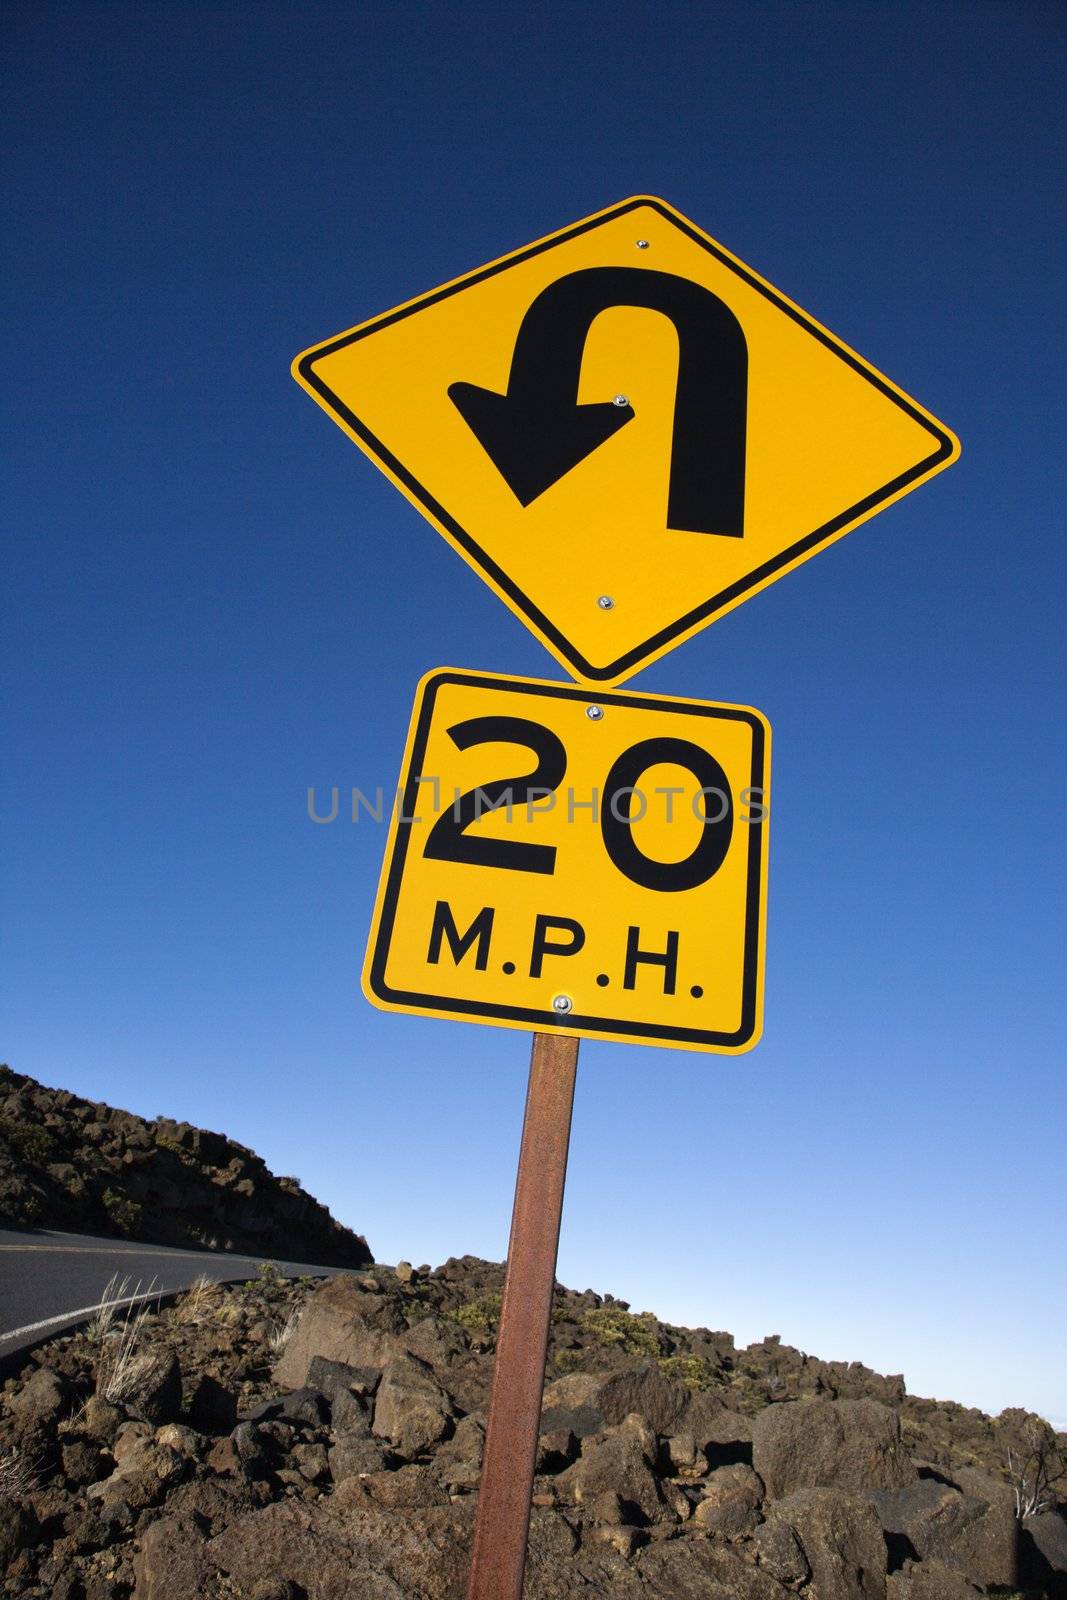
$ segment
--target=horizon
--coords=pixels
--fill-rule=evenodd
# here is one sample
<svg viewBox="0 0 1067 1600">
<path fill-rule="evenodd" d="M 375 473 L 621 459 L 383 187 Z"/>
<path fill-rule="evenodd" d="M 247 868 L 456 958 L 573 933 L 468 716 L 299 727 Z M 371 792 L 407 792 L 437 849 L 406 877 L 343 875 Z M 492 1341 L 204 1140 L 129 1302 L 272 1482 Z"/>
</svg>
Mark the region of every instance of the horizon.
<svg viewBox="0 0 1067 1600">
<path fill-rule="evenodd" d="M 725 1333 L 733 1337 L 736 1350 L 741 1353 L 750 1346 L 763 1344 L 768 1338 L 779 1338 L 784 1346 L 800 1350 L 803 1356 L 829 1362 L 857 1362 L 868 1367 L 872 1365 L 860 1356 L 828 1356 L 820 1352 L 793 1345 L 788 1337 L 776 1331 L 746 1338 L 738 1335 L 735 1330 L 728 1328 L 711 1328 L 708 1323 L 695 1320 L 687 1321 L 660 1316 L 655 1307 L 647 1306 L 640 1309 L 652 1314 L 660 1321 L 687 1328 L 691 1330 L 705 1328 L 712 1332 Z M 373 1267 L 381 1267 L 391 1271 L 403 1260 L 418 1270 L 427 1266 L 432 1271 L 445 1264 L 447 1260 L 472 1254 L 466 1251 L 453 1252 L 451 1257 L 445 1257 L 438 1261 L 417 1261 L 401 1256 L 395 1261 L 387 1262 L 375 1255 L 372 1240 L 364 1240 L 372 1254 L 372 1262 L 366 1268 L 347 1268 L 343 1270 L 364 1275 L 373 1274 Z M 631 1310 L 635 1308 L 611 1290 L 591 1283 L 585 1286 L 603 1298 L 609 1298 L 617 1303 L 621 1302 Z M 934 1400 L 941 1402 L 953 1402 L 956 1398 L 951 1395 L 919 1395 L 908 1383 L 904 1373 L 906 1392 L 916 1398 Z M 241 1140 L 236 1138 L 227 1130 L 219 1128 L 201 1130 L 223 1135 L 233 1143 L 250 1150 L 253 1155 L 260 1154 L 250 1146 L 245 1146 Z M 1043 1418 L 1059 1431 L 1067 1432 L 1067 1416 L 1057 1416 L 1049 1413 Z M 565 1289 L 581 1292 L 576 1283 L 565 1283 L 557 1269 L 556 1284 Z M 476 1257 L 475 1259 L 494 1260 L 503 1265 L 506 1258 L 502 1255 L 498 1258 L 486 1258 Z M 341 1223 L 362 1238 L 355 1224 Z M 43 1085 L 50 1089 L 62 1089 L 64 1085 Z M 318 1196 L 304 1186 L 307 1193 L 317 1200 Z M 0 1063 L 0 1068 L 5 1067 L 12 1071 L 10 1063 Z M 44 1232 L 62 1232 L 62 1230 L 43 1229 Z M 881 1376 L 894 1376 L 897 1374 L 884 1372 Z M 276 1178 L 283 1175 L 270 1169 Z M 159 1118 L 145 1120 L 164 1120 L 165 1113 Z M 129 1110 L 125 1106 L 112 1109 Z M 872 1368 L 876 1373 L 880 1369 Z"/>
</svg>

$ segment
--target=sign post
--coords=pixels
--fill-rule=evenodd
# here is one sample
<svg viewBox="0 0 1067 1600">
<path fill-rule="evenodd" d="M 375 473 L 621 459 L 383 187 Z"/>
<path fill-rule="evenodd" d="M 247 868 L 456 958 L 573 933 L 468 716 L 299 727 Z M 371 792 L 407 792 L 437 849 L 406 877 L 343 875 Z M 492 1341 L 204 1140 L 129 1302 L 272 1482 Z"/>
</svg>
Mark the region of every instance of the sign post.
<svg viewBox="0 0 1067 1600">
<path fill-rule="evenodd" d="M 521 1600 L 553 1291 L 579 1042 L 577 1038 L 534 1033 L 503 1299 L 498 1328 L 496 1353 L 467 1600 Z"/>
<path fill-rule="evenodd" d="M 579 1037 L 737 1054 L 757 1044 L 762 1023 L 770 727 L 754 708 L 620 692 L 616 686 L 957 460 L 959 441 L 930 413 L 793 301 L 662 200 L 641 195 L 597 213 L 303 351 L 293 376 L 577 680 L 567 684 L 444 668 L 423 677 L 416 700 L 362 979 L 368 1000 L 388 1010 L 533 1030 L 533 1047 L 467 1600 L 521 1600 Z"/>
<path fill-rule="evenodd" d="M 468 1600 L 521 1600 L 580 1034 L 655 1042 L 687 1049 L 744 1050 L 754 1042 L 760 1027 L 769 791 L 769 727 L 755 709 L 443 668 L 426 674 L 416 695 L 364 970 L 364 990 L 382 1008 L 535 1029 L 475 1530 Z"/>
</svg>

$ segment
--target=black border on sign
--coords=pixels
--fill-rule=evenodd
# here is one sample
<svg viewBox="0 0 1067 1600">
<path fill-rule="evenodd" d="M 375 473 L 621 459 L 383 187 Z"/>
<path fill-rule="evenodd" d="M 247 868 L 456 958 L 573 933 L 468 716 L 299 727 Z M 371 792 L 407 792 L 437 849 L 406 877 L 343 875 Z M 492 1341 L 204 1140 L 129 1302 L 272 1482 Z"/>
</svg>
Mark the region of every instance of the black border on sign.
<svg viewBox="0 0 1067 1600">
<path fill-rule="evenodd" d="M 636 669 L 643 661 L 702 622 L 709 619 L 800 556 L 826 542 L 849 523 L 875 509 L 952 454 L 951 437 L 815 323 L 746 270 L 654 197 L 637 197 L 605 213 L 469 275 L 305 354 L 297 365 L 302 377 L 469 555 L 584 679 L 595 682 L 613 680 Z M 394 323 L 528 259 L 643 206 L 651 207 L 823 344 L 937 439 L 937 447 L 928 457 L 798 541 L 604 667 L 593 667 L 468 533 L 313 370 L 315 362 Z"/>
<path fill-rule="evenodd" d="M 403 776 L 403 801 L 386 879 L 369 978 L 374 995 L 387 1004 L 442 1011 L 470 1020 L 491 1016 L 531 1025 L 532 1029 L 561 1027 L 561 1017 L 556 1012 L 397 990 L 387 985 L 385 974 L 412 824 L 403 819 L 413 817 L 420 796 L 418 783 L 439 688 L 455 684 L 545 697 L 589 701 L 589 691 L 581 686 L 514 680 L 446 669 L 428 679 L 418 713 L 407 772 Z M 741 1022 L 736 1032 L 697 1030 L 571 1013 L 565 1025 L 610 1037 L 652 1042 L 667 1039 L 675 1042 L 741 1048 L 753 1038 L 756 1026 L 764 819 L 747 824 L 750 839 L 746 892 L 746 924 L 743 962 Z M 753 733 L 751 788 L 764 788 L 766 749 L 765 727 L 760 718 L 744 708 L 718 706 L 611 691 L 597 694 L 598 704 L 632 706 L 672 713 L 683 713 L 746 723 Z"/>
</svg>

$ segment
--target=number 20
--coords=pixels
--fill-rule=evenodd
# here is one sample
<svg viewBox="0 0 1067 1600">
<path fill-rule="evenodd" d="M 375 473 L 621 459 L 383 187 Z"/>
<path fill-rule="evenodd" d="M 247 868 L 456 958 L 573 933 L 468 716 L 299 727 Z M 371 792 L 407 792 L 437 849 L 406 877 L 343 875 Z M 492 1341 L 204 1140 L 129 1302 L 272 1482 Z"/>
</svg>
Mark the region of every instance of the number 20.
<svg viewBox="0 0 1067 1600">
<path fill-rule="evenodd" d="M 703 748 L 688 740 L 659 736 L 634 743 L 615 760 L 605 779 L 600 825 L 605 850 L 617 869 L 636 884 L 660 892 L 682 892 L 705 883 L 720 869 L 731 843 L 734 816 L 728 781 L 721 765 Z M 451 740 L 461 752 L 481 744 L 503 742 L 524 745 L 537 756 L 537 765 L 530 774 L 493 780 L 464 794 L 438 817 L 428 837 L 424 854 L 427 858 L 551 875 L 555 868 L 555 846 L 469 835 L 466 830 L 482 815 L 504 804 L 529 804 L 532 796 L 556 792 L 567 770 L 567 755 L 561 739 L 543 724 L 519 717 L 487 716 L 465 720 L 447 729 Z M 631 803 L 641 777 L 652 765 L 671 763 L 690 771 L 700 786 L 704 823 L 699 841 L 689 856 L 677 862 L 660 862 L 641 853 L 633 839 Z M 720 815 L 711 817 L 707 790 L 722 798 Z"/>
</svg>

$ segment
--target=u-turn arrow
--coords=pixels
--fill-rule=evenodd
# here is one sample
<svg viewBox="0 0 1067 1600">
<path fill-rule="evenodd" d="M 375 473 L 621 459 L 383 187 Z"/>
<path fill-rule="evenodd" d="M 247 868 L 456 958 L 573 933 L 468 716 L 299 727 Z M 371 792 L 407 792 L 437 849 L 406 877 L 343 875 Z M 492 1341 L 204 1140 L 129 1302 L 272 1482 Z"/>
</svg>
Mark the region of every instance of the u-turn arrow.
<svg viewBox="0 0 1067 1600">
<path fill-rule="evenodd" d="M 594 318 L 611 307 L 640 307 L 667 315 L 678 333 L 679 353 L 666 524 L 672 529 L 734 537 L 743 537 L 747 407 L 747 344 L 737 317 L 714 293 L 685 278 L 651 269 L 607 267 L 580 270 L 554 281 L 535 298 L 523 318 L 516 341 L 505 395 L 467 382 L 452 382 L 447 393 L 521 504 L 529 505 L 634 417 L 633 407 L 610 401 L 578 405 L 577 397 L 585 343 Z"/>
</svg>

